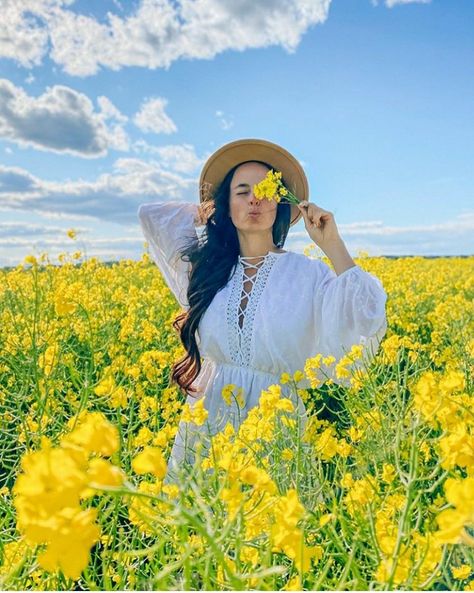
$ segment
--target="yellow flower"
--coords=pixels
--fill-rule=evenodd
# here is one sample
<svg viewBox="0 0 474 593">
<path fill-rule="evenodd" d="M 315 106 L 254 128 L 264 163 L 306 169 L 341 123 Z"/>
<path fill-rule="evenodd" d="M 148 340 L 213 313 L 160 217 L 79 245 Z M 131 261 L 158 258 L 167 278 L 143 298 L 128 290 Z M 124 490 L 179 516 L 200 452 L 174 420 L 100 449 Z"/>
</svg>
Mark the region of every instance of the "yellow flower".
<svg viewBox="0 0 474 593">
<path fill-rule="evenodd" d="M 25 530 L 27 537 L 32 541 L 36 541 L 36 523 L 40 517 L 45 518 L 49 517 L 65 507 L 75 507 L 79 505 L 80 495 L 87 482 L 86 470 L 87 466 L 87 460 L 85 452 L 81 455 L 73 451 L 49 447 L 44 450 L 26 453 L 21 460 L 22 471 L 17 478 L 12 490 L 14 501 L 18 516 L 18 527 Z"/>
<path fill-rule="evenodd" d="M 48 543 L 46 550 L 38 554 L 38 561 L 41 567 L 50 572 L 61 569 L 65 576 L 76 580 L 80 578 L 82 571 L 86 568 L 89 561 L 89 551 L 93 544 L 100 540 L 100 527 L 93 522 L 96 517 L 98 510 L 94 509 L 81 510 L 80 508 L 64 508 L 55 518 L 55 531 Z"/>
<path fill-rule="evenodd" d="M 205 396 L 203 396 L 191 407 L 188 402 L 183 406 L 183 410 L 181 418 L 182 421 L 187 423 L 192 422 L 199 426 L 204 423 L 208 416 L 208 411 L 204 408 L 204 404 Z"/>
<path fill-rule="evenodd" d="M 297 370 L 293 375 L 293 380 L 297 383 L 303 379 L 304 379 L 305 375 L 304 374 L 301 370 Z"/>
<path fill-rule="evenodd" d="M 401 348 L 401 338 L 397 335 L 393 335 L 386 338 L 381 346 L 382 351 L 389 364 L 395 364 L 397 357 L 398 353 Z"/>
<path fill-rule="evenodd" d="M 342 439 L 337 442 L 336 449 L 337 454 L 338 454 L 342 457 L 346 457 L 350 455 L 352 453 L 353 449 L 352 445 L 350 444 L 346 441 Z"/>
<path fill-rule="evenodd" d="M 442 511 L 435 517 L 441 530 L 436 534 L 440 541 L 447 543 L 460 543 L 463 537 L 468 536 L 464 528 L 472 523 L 472 516 L 474 516 L 474 476 L 470 476 L 464 479 L 447 478 L 444 487 L 447 501 L 457 508 L 449 508 Z"/>
<path fill-rule="evenodd" d="M 440 464 L 443 469 L 451 469 L 457 465 L 463 467 L 474 467 L 474 435 L 469 434 L 468 424 L 460 421 L 455 427 L 452 433 L 440 439 L 439 443 L 439 447 L 441 455 L 441 462 Z"/>
<path fill-rule="evenodd" d="M 363 430 L 354 426 L 352 426 L 348 429 L 347 433 L 352 442 L 356 442 L 362 438 L 364 434 Z"/>
<path fill-rule="evenodd" d="M 349 350 L 348 355 L 351 359 L 353 361 L 357 360 L 361 358 L 363 354 L 363 348 L 362 344 L 353 344 L 351 347 L 350 352 Z"/>
<path fill-rule="evenodd" d="M 287 591 L 302 591 L 303 589 L 301 577 L 298 573 L 286 583 L 282 590 Z"/>
<path fill-rule="evenodd" d="M 208 412 L 204 407 L 204 398 L 201 398 L 195 405 L 193 410 L 194 422 L 197 425 L 202 425 L 207 418 L 208 416 Z"/>
<path fill-rule="evenodd" d="M 123 471 L 119 468 L 115 466 L 107 460 L 100 458 L 92 458 L 89 463 L 89 467 L 87 471 L 87 476 L 91 484 L 89 489 L 81 493 L 84 496 L 95 494 L 94 489 L 100 489 L 100 486 L 120 486 L 125 482 L 126 477 Z"/>
<path fill-rule="evenodd" d="M 368 475 L 364 478 L 355 480 L 347 495 L 345 496 L 344 501 L 350 514 L 353 516 L 355 511 L 372 501 L 377 490 L 377 485 L 372 476 Z"/>
<path fill-rule="evenodd" d="M 162 452 L 159 448 L 148 446 L 132 460 L 132 468 L 137 474 L 152 473 L 158 478 L 162 479 L 166 475 L 167 465 Z"/>
<path fill-rule="evenodd" d="M 111 394 L 110 401 L 110 406 L 114 408 L 123 407 L 127 405 L 129 397 L 130 397 L 130 393 L 125 390 L 121 385 Z"/>
<path fill-rule="evenodd" d="M 452 571 L 454 578 L 459 579 L 466 579 L 471 574 L 472 570 L 472 569 L 470 565 L 465 564 L 460 566 L 452 568 Z"/>
<path fill-rule="evenodd" d="M 53 344 L 48 346 L 44 353 L 40 354 L 38 361 L 38 365 L 42 368 L 45 375 L 50 375 L 58 359 L 59 348 L 57 344 Z"/>
<path fill-rule="evenodd" d="M 382 480 L 389 484 L 393 482 L 395 478 L 395 469 L 393 465 L 391 464 L 385 464 L 383 465 L 382 476 Z"/>
<path fill-rule="evenodd" d="M 353 475 L 349 473 L 345 473 L 340 482 L 341 486 L 344 488 L 351 488 L 354 483 Z"/>
<path fill-rule="evenodd" d="M 108 376 L 103 378 L 100 382 L 94 389 L 94 393 L 98 395 L 108 395 L 112 394 L 116 386 L 113 376 Z"/>
<path fill-rule="evenodd" d="M 327 460 L 331 459 L 338 451 L 338 442 L 334 435 L 334 428 L 331 427 L 324 430 L 315 440 L 315 447 L 316 451 L 320 454 L 322 459 Z"/>
<path fill-rule="evenodd" d="M 342 357 L 336 365 L 335 368 L 336 377 L 339 378 L 347 378 L 351 376 L 351 372 L 350 371 L 347 367 L 347 365 L 350 365 L 351 361 L 348 355 Z"/>
<path fill-rule="evenodd" d="M 465 389 L 465 377 L 463 372 L 459 371 L 451 370 L 444 376 L 440 379 L 439 386 L 440 393 L 444 396 L 454 393 L 459 392 Z"/>
<path fill-rule="evenodd" d="M 230 406 L 232 399 L 232 394 L 234 389 L 236 389 L 236 385 L 234 384 L 226 384 L 222 389 L 221 393 L 222 397 L 228 406 L 229 404 Z"/>
<path fill-rule="evenodd" d="M 465 511 L 474 511 L 474 476 L 471 476 L 464 479 L 457 479 L 450 477 L 445 481 L 444 488 L 447 500 L 452 504 Z"/>
<path fill-rule="evenodd" d="M 162 488 L 163 493 L 167 495 L 170 498 L 176 498 L 178 495 L 180 491 L 179 487 L 175 484 L 164 484 Z"/>
<path fill-rule="evenodd" d="M 305 361 L 304 370 L 306 376 L 310 383 L 310 388 L 317 388 L 321 385 L 322 381 L 319 377 L 317 370 L 321 368 L 322 356 L 320 353 L 315 356 L 311 358 L 309 358 Z"/>
<path fill-rule="evenodd" d="M 231 488 L 223 488 L 219 496 L 219 498 L 227 504 L 227 508 L 229 513 L 229 519 L 233 519 L 239 510 L 242 503 L 244 497 L 238 480 L 233 480 L 232 483 Z"/>
<path fill-rule="evenodd" d="M 253 189 L 255 197 L 260 200 L 266 199 L 272 201 L 280 202 L 282 197 L 286 199 L 288 203 L 299 203 L 298 198 L 284 186 L 281 180 L 282 175 L 281 171 L 275 171 L 271 168 L 267 173 L 264 179 L 257 184 L 254 185 Z"/>
<path fill-rule="evenodd" d="M 319 522 L 320 527 L 322 527 L 335 518 L 335 515 L 332 513 L 326 513 L 320 517 Z"/>
<path fill-rule="evenodd" d="M 287 398 L 284 398 L 276 402 L 275 408 L 278 410 L 289 412 L 293 412 L 295 409 L 293 404 L 291 400 Z"/>
<path fill-rule="evenodd" d="M 54 301 L 55 313 L 59 316 L 66 315 L 73 312 L 77 307 L 76 303 L 68 300 L 64 295 L 60 294 L 56 296 Z"/>
<path fill-rule="evenodd" d="M 72 239 L 76 238 L 76 231 L 73 229 L 69 229 L 67 232 L 67 236 Z"/>
<path fill-rule="evenodd" d="M 66 447 L 71 444 L 76 445 L 83 448 L 89 452 L 107 456 L 111 455 L 119 449 L 119 436 L 118 429 L 108 421 L 102 413 L 98 412 L 90 412 L 85 417 L 72 432 L 64 437 L 61 441 L 61 446 Z"/>
<path fill-rule="evenodd" d="M 37 264 L 37 260 L 35 256 L 30 254 L 31 255 L 27 255 L 24 259 L 24 263 L 29 263 L 33 265 Z"/>
<path fill-rule="evenodd" d="M 274 494 L 278 491 L 276 485 L 270 476 L 262 469 L 257 468 L 257 467 L 253 465 L 247 467 L 240 473 L 240 477 L 243 482 L 249 484 L 253 485 L 255 489 L 265 491 L 270 494 Z"/>
<path fill-rule="evenodd" d="M 242 408 L 243 408 L 245 404 L 245 401 L 243 396 L 243 392 L 244 392 L 243 388 L 239 388 L 236 396 L 236 400 L 241 409 Z"/>
<path fill-rule="evenodd" d="M 241 562 L 250 564 L 255 565 L 258 563 L 260 555 L 258 549 L 251 546 L 245 545 L 240 548 L 240 556 Z"/>
<path fill-rule="evenodd" d="M 294 418 L 290 418 L 287 416 L 282 416 L 281 419 L 282 424 L 287 427 L 291 428 L 295 426 L 296 426 L 296 421 Z"/>
</svg>

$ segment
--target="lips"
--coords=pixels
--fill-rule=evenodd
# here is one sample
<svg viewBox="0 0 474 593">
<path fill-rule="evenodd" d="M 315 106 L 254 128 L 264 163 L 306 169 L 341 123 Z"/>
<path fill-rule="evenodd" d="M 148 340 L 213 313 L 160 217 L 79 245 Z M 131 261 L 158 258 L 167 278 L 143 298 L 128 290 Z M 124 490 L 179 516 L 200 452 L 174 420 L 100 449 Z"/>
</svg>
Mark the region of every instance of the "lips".
<svg viewBox="0 0 474 593">
<path fill-rule="evenodd" d="M 256 211 L 254 212 L 249 212 L 249 215 L 260 215 L 261 213 Z"/>
</svg>

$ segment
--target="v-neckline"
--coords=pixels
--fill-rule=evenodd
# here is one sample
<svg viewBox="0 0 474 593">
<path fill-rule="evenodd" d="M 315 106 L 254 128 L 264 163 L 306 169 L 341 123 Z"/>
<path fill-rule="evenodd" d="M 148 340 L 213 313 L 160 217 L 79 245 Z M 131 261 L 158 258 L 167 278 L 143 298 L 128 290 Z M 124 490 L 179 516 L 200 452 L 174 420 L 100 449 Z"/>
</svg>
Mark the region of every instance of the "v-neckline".
<svg viewBox="0 0 474 593">
<path fill-rule="evenodd" d="M 231 289 L 227 305 L 227 325 L 230 359 L 240 366 L 249 366 L 252 361 L 254 337 L 254 322 L 258 307 L 263 295 L 271 273 L 280 256 L 288 254 L 289 252 L 270 252 L 263 256 L 254 256 L 264 258 L 257 264 L 248 264 L 241 255 L 238 259 L 239 264 L 232 280 Z M 242 329 L 239 324 L 239 316 L 241 312 L 241 304 L 248 294 L 245 308 Z M 257 267 L 256 273 L 250 278 L 245 275 L 245 269 L 247 265 L 251 267 Z M 251 289 L 249 293 L 245 290 L 244 285 L 246 281 L 253 281 Z"/>
</svg>

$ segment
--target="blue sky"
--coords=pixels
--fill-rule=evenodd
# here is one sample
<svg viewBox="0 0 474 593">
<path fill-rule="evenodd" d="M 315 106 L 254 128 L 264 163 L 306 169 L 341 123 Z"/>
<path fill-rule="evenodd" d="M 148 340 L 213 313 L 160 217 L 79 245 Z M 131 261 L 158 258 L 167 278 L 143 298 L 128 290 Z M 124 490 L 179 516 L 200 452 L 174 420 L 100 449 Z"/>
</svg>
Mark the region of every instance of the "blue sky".
<svg viewBox="0 0 474 593">
<path fill-rule="evenodd" d="M 474 3 L 467 0 L 268 0 L 260 2 L 245 0 L 103 0 L 96 2 L 81 0 L 5 0 L 0 29 L 0 266 L 20 263 L 26 254 L 47 252 L 54 261 L 59 253 L 79 249 L 104 261 L 123 258 L 139 259 L 145 247 L 136 214 L 140 202 L 175 200 L 198 201 L 197 189 L 200 170 L 207 157 L 222 144 L 243 137 L 265 138 L 284 146 L 302 162 L 309 180 L 311 201 L 333 213 L 342 237 L 353 257 L 362 249 L 372 255 L 469 255 L 474 253 L 474 40 L 471 26 L 474 21 Z M 312 243 L 301 221 L 291 228 L 284 249 L 300 252 Z M 78 232 L 77 244 L 65 235 L 70 227 Z"/>
</svg>

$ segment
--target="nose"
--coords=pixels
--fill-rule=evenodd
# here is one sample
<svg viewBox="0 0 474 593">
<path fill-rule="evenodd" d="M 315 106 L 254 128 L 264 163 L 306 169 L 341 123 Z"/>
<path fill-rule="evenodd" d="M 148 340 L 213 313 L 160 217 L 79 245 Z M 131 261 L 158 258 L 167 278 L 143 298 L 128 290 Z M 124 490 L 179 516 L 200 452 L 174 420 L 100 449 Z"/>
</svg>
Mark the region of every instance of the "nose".
<svg viewBox="0 0 474 593">
<path fill-rule="evenodd" d="M 257 199 L 254 194 L 253 190 L 250 191 L 250 196 L 249 205 L 253 206 L 252 207 L 261 205 L 260 204 L 260 200 Z"/>
</svg>

